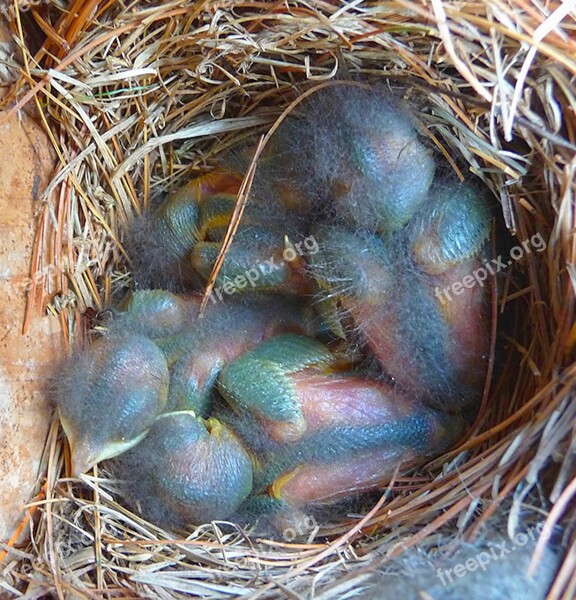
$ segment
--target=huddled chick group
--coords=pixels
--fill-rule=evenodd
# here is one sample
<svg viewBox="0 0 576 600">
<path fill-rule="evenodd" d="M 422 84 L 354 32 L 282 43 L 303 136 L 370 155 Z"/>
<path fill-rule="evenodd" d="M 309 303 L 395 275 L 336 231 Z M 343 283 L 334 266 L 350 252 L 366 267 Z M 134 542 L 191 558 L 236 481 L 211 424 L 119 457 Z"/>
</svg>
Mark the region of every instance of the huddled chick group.
<svg viewBox="0 0 576 600">
<path fill-rule="evenodd" d="M 320 89 L 304 100 L 278 128 L 258 161 L 249 199 L 232 243 L 218 271 L 215 285 L 234 292 L 212 296 L 200 316 L 201 293 L 214 268 L 250 155 L 229 159 L 220 171 L 192 180 L 133 226 L 132 243 L 136 289 L 107 323 L 107 333 L 86 349 L 75 354 L 61 372 L 57 402 L 61 421 L 70 443 L 75 474 L 109 458 L 130 503 L 152 521 L 177 526 L 266 514 L 286 515 L 327 505 L 384 485 L 401 464 L 404 469 L 436 456 L 461 437 L 478 407 L 486 377 L 488 342 L 486 285 L 458 285 L 483 263 L 491 218 L 484 199 L 474 187 L 438 173 L 432 151 L 419 139 L 411 113 L 387 94 L 350 82 Z M 438 293 L 445 289 L 459 290 L 450 295 Z"/>
</svg>

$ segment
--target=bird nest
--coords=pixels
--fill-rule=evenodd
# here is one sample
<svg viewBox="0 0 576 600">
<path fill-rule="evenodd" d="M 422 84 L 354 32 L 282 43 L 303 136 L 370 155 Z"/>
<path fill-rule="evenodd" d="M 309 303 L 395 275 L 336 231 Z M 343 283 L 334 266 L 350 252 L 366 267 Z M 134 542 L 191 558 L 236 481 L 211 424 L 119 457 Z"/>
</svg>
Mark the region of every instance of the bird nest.
<svg viewBox="0 0 576 600">
<path fill-rule="evenodd" d="M 263 539 L 228 523 L 213 523 L 185 531 L 164 531 L 119 505 L 112 481 L 101 467 L 79 481 L 69 477 L 69 451 L 55 419 L 48 436 L 39 486 L 31 500 L 27 519 L 32 523 L 30 543 L 16 551 L 3 576 L 13 588 L 81 597 L 227 597 L 240 593 L 262 598 L 294 594 L 326 596 L 361 588 L 368 574 L 409 549 L 438 547 L 444 533 L 474 540 L 494 518 L 512 534 L 530 514 L 549 530 L 561 523 L 568 551 L 549 597 L 569 597 L 575 585 L 576 543 L 570 524 L 574 517 L 574 441 L 576 366 L 573 362 L 575 259 L 574 233 L 576 66 L 575 21 L 568 2 L 407 0 L 383 2 L 258 2 L 251 0 L 138 2 L 56 1 L 22 2 L 19 11 L 12 7 L 6 13 L 23 54 L 22 74 L 8 98 L 12 112 L 34 102 L 57 152 L 60 168 L 43 196 L 32 268 L 35 273 L 54 265 L 53 276 L 31 290 L 27 322 L 47 311 L 60 315 L 65 340 L 70 347 L 83 343 L 96 316 L 130 287 L 130 259 L 122 244 L 128 226 L 155 198 L 216 166 L 221 155 L 247 138 L 267 131 L 295 97 L 311 87 L 342 78 L 387 85 L 414 107 L 424 133 L 461 178 L 472 172 L 491 191 L 510 236 L 509 248 L 523 248 L 494 278 L 492 378 L 475 425 L 459 446 L 421 469 L 397 477 L 363 510 L 328 523 L 309 522 L 284 540 Z M 536 237 L 546 241 L 540 252 L 521 244 Z M 544 536 L 536 549 L 535 562 L 543 550 Z"/>
</svg>

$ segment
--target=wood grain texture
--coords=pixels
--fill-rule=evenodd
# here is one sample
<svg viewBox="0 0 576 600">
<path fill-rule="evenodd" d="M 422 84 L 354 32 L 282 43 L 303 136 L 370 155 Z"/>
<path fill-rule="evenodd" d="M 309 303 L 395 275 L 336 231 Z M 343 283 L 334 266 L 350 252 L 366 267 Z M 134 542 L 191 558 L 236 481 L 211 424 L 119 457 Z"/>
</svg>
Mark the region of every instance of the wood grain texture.
<svg viewBox="0 0 576 600">
<path fill-rule="evenodd" d="M 51 416 L 51 408 L 44 392 L 46 377 L 55 359 L 59 355 L 61 342 L 58 319 L 52 317 L 34 317 L 26 335 L 21 334 L 26 304 L 26 296 L 30 281 L 30 265 L 35 232 L 35 213 L 39 205 L 38 197 L 46 185 L 54 163 L 48 139 L 38 124 L 24 113 L 13 116 L 0 127 L 0 539 L 4 541 L 9 538 L 24 515 L 24 505 L 28 501 L 37 478 L 40 459 Z"/>
</svg>

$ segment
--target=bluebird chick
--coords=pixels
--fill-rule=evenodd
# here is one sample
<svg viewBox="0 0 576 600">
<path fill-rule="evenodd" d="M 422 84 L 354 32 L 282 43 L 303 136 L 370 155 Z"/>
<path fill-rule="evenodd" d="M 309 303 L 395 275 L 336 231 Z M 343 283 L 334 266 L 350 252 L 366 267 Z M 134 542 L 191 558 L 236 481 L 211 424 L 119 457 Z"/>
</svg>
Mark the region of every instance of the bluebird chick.
<svg viewBox="0 0 576 600">
<path fill-rule="evenodd" d="M 124 481 L 125 491 L 132 504 L 137 503 L 140 510 L 152 522 L 172 526 L 183 526 L 191 524 L 201 524 L 216 519 L 225 519 L 235 512 L 252 490 L 252 462 L 248 453 L 231 430 L 216 419 L 201 420 L 191 411 L 164 413 L 156 420 L 145 439 L 114 461 L 113 467 L 118 477 Z"/>
<path fill-rule="evenodd" d="M 74 476 L 84 472 L 98 462 L 122 453 L 142 440 L 158 415 L 162 413 L 168 400 L 169 377 L 167 362 L 161 350 L 150 340 L 142 336 L 130 334 L 119 336 L 112 334 L 98 340 L 85 350 L 77 353 L 62 370 L 59 377 L 57 403 L 61 423 L 70 443 Z"/>
</svg>

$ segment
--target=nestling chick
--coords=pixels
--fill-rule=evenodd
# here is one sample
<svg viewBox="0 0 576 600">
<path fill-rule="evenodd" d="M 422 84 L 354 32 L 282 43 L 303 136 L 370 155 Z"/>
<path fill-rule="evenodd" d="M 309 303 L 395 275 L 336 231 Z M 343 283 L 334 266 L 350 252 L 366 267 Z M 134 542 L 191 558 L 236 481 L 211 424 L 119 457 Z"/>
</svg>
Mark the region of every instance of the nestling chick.
<svg viewBox="0 0 576 600">
<path fill-rule="evenodd" d="M 216 379 L 222 368 L 263 341 L 283 332 L 310 332 L 310 324 L 306 311 L 296 303 L 288 299 L 273 297 L 252 297 L 249 303 L 242 300 L 210 303 L 202 317 L 193 321 L 178 335 L 154 339 L 166 354 L 171 374 L 168 410 L 194 410 L 198 416 L 208 416 Z"/>
<path fill-rule="evenodd" d="M 203 237 L 202 225 L 199 220 L 200 208 L 205 198 L 217 198 L 222 197 L 234 200 L 243 177 L 229 171 L 211 173 L 194 179 L 168 196 L 155 210 L 135 220 L 132 227 L 127 245 L 133 262 L 133 276 L 137 285 L 142 288 L 163 288 L 180 291 L 198 285 L 198 277 L 185 259 L 190 251 Z"/>
<path fill-rule="evenodd" d="M 130 334 L 118 336 L 112 334 L 96 341 L 87 349 L 76 354 L 65 366 L 59 375 L 57 403 L 60 419 L 70 444 L 74 475 L 79 475 L 98 462 L 120 454 L 139 442 L 145 435 L 167 403 L 169 380 L 168 367 L 164 355 L 154 343 L 145 337 Z"/>
<path fill-rule="evenodd" d="M 359 227 L 384 233 L 401 229 L 424 203 L 435 173 L 435 164 L 431 153 L 419 139 L 412 115 L 389 95 L 358 84 L 350 83 L 332 86 L 319 90 L 303 101 L 282 124 L 274 135 L 256 174 L 253 187 L 254 200 L 278 207 L 278 200 L 297 214 L 311 213 L 315 221 L 319 213 L 355 228 Z"/>
<path fill-rule="evenodd" d="M 213 418 L 204 421 L 198 420 L 193 412 L 171 412 L 158 418 L 143 441 L 114 461 L 113 468 L 119 478 L 123 480 L 126 495 L 132 504 L 137 503 L 143 514 L 152 522 L 172 526 L 181 526 L 204 523 L 217 519 L 225 519 L 236 511 L 252 490 L 252 463 L 248 454 L 229 428 Z"/>
<path fill-rule="evenodd" d="M 340 371 L 337 358 L 319 343 L 305 336 L 281 335 L 261 344 L 223 369 L 219 379 L 219 389 L 232 408 L 232 412 L 222 412 L 222 418 L 232 425 L 258 459 L 255 474 L 254 494 L 279 500 L 291 508 L 329 503 L 350 495 L 376 488 L 389 479 L 398 465 L 420 462 L 454 442 L 463 432 L 463 421 L 425 408 L 418 402 L 383 384 L 365 379 L 353 373 Z"/>
<path fill-rule="evenodd" d="M 118 312 L 108 326 L 118 334 L 122 330 L 148 335 L 164 353 L 170 370 L 170 382 L 167 411 L 182 410 L 192 410 L 199 416 L 208 417 L 216 378 L 222 367 L 263 341 L 277 334 L 290 331 L 308 332 L 312 326 L 308 312 L 296 302 L 288 298 L 272 296 L 252 296 L 249 303 L 242 298 L 221 300 L 214 296 L 208 304 L 203 315 L 199 316 L 201 297 L 197 295 L 177 295 L 161 290 L 144 290 L 133 293 L 122 312 Z"/>
<path fill-rule="evenodd" d="M 408 246 L 412 251 L 412 259 L 421 273 L 421 286 L 434 303 L 446 324 L 450 337 L 449 356 L 457 378 L 462 384 L 461 388 L 471 404 L 480 397 L 479 392 L 474 397 L 473 390 L 481 391 L 485 383 L 489 343 L 488 327 L 489 295 L 492 283 L 479 275 L 482 271 L 487 275 L 484 263 L 488 255 L 486 244 L 490 231 L 490 215 L 484 197 L 472 186 L 455 182 L 447 182 L 443 185 L 432 186 L 429 211 L 419 211 L 410 225 Z M 457 406 L 458 400 L 455 394 L 443 399 L 442 407 L 446 409 Z"/>
<path fill-rule="evenodd" d="M 328 313 L 327 320 L 340 337 L 358 337 L 367 344 L 386 374 L 390 376 L 405 390 L 431 405 L 444 410 L 463 410 L 476 403 L 481 394 L 485 378 L 488 341 L 486 322 L 486 288 L 480 285 L 462 287 L 462 293 L 447 302 L 436 293 L 471 274 L 483 255 L 490 224 L 489 215 L 483 199 L 470 186 L 450 184 L 432 192 L 426 204 L 403 231 L 384 237 L 371 233 L 324 225 L 314 230 L 321 251 L 311 258 L 311 271 L 321 287 L 319 308 Z"/>
<path fill-rule="evenodd" d="M 218 390 L 234 407 L 238 412 L 248 411 L 268 424 L 272 437 L 278 441 L 293 441 L 299 439 L 306 431 L 308 427 L 297 392 L 292 379 L 295 374 L 304 371 L 312 371 L 328 372 L 336 362 L 335 357 L 321 344 L 310 338 L 293 334 L 283 334 L 262 343 L 223 368 L 218 379 Z"/>
<path fill-rule="evenodd" d="M 211 275 L 231 219 L 242 177 L 232 171 L 222 171 L 197 178 L 168 196 L 153 213 L 136 220 L 128 243 L 134 262 L 133 277 L 138 287 L 158 287 L 178 291 L 202 288 Z M 295 229 L 296 218 L 286 210 L 273 211 L 252 201 L 245 210 L 233 244 L 227 253 L 216 279 L 217 286 L 223 286 L 250 271 L 257 265 L 273 259 L 278 268 L 258 271 L 250 280 L 251 288 L 260 291 L 300 293 L 306 291 L 306 282 L 295 268 L 296 264 L 282 260 L 286 231 Z"/>
<path fill-rule="evenodd" d="M 152 521 L 178 526 L 250 513 L 262 509 L 289 514 L 334 503 L 383 486 L 397 469 L 421 464 L 458 440 L 478 405 L 485 377 L 488 342 L 486 286 L 465 286 L 446 303 L 437 290 L 454 289 L 483 261 L 490 223 L 484 200 L 471 185 L 434 181 L 435 159 L 419 136 L 412 115 L 388 95 L 351 83 L 323 88 L 306 98 L 281 124 L 260 158 L 243 216 L 218 273 L 204 313 L 199 315 L 200 291 L 211 276 L 234 211 L 242 176 L 231 162 L 221 171 L 193 180 L 136 223 L 132 239 L 136 287 L 164 288 L 136 291 L 108 323 L 110 334 L 76 357 L 66 371 L 59 410 L 73 449 L 76 472 L 112 455 L 127 496 Z M 307 255 L 288 259 L 300 239 L 315 240 Z M 313 326 L 309 312 L 312 303 L 319 314 L 326 327 Z"/>
<path fill-rule="evenodd" d="M 116 331 L 124 329 L 131 333 L 136 333 L 151 338 L 163 338 L 180 334 L 198 317 L 202 297 L 198 295 L 177 295 L 166 290 L 156 289 L 134 291 L 128 295 L 114 312 L 112 328 Z"/>
</svg>

